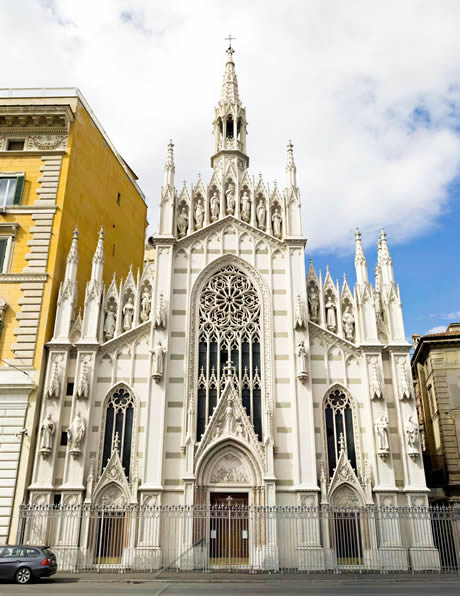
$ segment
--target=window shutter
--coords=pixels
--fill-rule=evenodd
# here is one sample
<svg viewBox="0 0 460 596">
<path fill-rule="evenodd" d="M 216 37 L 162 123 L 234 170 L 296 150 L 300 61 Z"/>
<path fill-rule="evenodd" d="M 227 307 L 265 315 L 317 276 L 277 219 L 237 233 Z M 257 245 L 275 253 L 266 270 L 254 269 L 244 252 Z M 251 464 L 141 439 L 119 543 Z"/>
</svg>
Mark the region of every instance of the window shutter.
<svg viewBox="0 0 460 596">
<path fill-rule="evenodd" d="M 18 176 L 16 186 L 15 193 L 13 201 L 13 204 L 17 205 L 20 204 L 24 187 L 25 177 L 23 176 Z"/>
<path fill-rule="evenodd" d="M 0 274 L 3 273 L 4 262 L 6 254 L 6 251 L 8 240 L 3 238 L 1 239 L 0 240 Z"/>
</svg>

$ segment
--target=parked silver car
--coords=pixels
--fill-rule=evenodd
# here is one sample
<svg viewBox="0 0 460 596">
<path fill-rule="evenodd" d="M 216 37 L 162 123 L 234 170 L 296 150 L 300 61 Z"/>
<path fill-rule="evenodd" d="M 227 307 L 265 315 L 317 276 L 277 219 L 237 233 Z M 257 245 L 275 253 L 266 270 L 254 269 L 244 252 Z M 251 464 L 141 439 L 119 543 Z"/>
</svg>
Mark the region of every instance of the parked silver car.
<svg viewBox="0 0 460 596">
<path fill-rule="evenodd" d="M 0 579 L 14 580 L 18 583 L 25 584 L 32 580 L 50 576 L 56 573 L 57 569 L 56 557 L 48 547 L 43 547 L 24 545 L 12 545 L 8 546 L 0 547 Z"/>
</svg>

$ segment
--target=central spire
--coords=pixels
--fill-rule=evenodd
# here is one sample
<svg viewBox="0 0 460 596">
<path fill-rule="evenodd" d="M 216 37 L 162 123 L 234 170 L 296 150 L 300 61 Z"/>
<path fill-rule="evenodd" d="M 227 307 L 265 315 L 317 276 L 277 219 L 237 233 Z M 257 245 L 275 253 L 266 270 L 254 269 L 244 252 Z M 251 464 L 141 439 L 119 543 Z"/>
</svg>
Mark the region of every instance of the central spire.
<svg viewBox="0 0 460 596">
<path fill-rule="evenodd" d="M 244 165 L 247 168 L 249 164 L 249 160 L 246 154 L 246 136 L 247 124 L 245 110 L 239 96 L 237 76 L 233 59 L 234 50 L 230 45 L 226 51 L 227 55 L 220 99 L 215 110 L 215 118 L 213 124 L 214 129 L 215 147 L 214 154 L 211 158 L 211 166 L 214 167 L 222 160 L 218 158 L 226 158 L 239 159 L 239 163 Z"/>
<path fill-rule="evenodd" d="M 230 45 L 227 50 L 227 60 L 223 80 L 221 99 L 222 104 L 230 103 L 239 104 L 241 103 L 239 97 L 237 77 L 233 60 L 233 56 L 234 50 Z"/>
</svg>

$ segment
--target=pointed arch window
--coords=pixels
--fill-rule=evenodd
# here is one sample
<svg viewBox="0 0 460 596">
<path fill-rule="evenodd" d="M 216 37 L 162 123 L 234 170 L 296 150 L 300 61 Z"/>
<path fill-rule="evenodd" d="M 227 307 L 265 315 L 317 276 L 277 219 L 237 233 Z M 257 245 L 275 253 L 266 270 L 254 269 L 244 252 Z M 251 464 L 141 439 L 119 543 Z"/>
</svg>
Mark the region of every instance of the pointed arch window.
<svg viewBox="0 0 460 596">
<path fill-rule="evenodd" d="M 227 265 L 209 279 L 200 296 L 199 303 L 199 346 L 197 390 L 197 440 L 199 442 L 224 387 L 224 368 L 230 360 L 235 370 L 238 388 L 242 402 L 260 440 L 262 436 L 262 411 L 261 394 L 262 390 L 261 357 L 261 329 L 260 325 L 261 303 L 259 296 L 251 281 L 238 269 L 232 265 Z"/>
<path fill-rule="evenodd" d="M 125 471 L 126 476 L 129 481 L 131 461 L 131 454 L 133 442 L 134 410 L 134 399 L 132 395 L 126 388 L 120 387 L 112 393 L 107 402 L 105 416 L 105 426 L 102 465 L 102 469 L 106 466 L 111 456 L 116 434 L 118 434 L 118 447 L 121 461 Z"/>
<path fill-rule="evenodd" d="M 329 477 L 332 477 L 335 469 L 340 451 L 340 446 L 341 436 L 343 435 L 346 453 L 355 472 L 357 472 L 356 461 L 355 434 L 354 434 L 352 402 L 350 396 L 341 389 L 337 388 L 330 392 L 326 398 L 325 403 L 325 421 Z"/>
</svg>

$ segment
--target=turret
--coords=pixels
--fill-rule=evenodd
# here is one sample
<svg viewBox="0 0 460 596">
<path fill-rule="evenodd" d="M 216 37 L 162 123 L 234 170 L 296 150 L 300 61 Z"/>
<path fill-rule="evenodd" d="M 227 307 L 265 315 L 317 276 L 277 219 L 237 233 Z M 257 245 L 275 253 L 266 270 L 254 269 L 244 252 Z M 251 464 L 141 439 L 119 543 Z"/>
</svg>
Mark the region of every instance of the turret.
<svg viewBox="0 0 460 596">
<path fill-rule="evenodd" d="M 287 236 L 299 236 L 302 234 L 301 225 L 301 213 L 300 194 L 296 184 L 296 167 L 294 159 L 293 144 L 289 141 L 287 148 L 286 181 L 287 185 L 285 197 L 286 197 L 287 215 Z"/>
<path fill-rule="evenodd" d="M 368 275 L 367 264 L 365 256 L 362 245 L 361 234 L 358 228 L 356 228 L 355 237 L 355 265 L 357 284 L 363 284 L 368 283 Z"/>
<path fill-rule="evenodd" d="M 52 342 L 57 342 L 68 341 L 72 322 L 74 317 L 77 294 L 77 284 L 76 280 L 78 267 L 78 228 L 75 227 L 69 252 L 67 257 L 65 274 L 60 286 L 57 304 L 54 333 Z"/>
<path fill-rule="evenodd" d="M 249 159 L 246 154 L 246 145 L 247 123 L 245 110 L 239 97 L 238 84 L 233 57 L 234 49 L 230 46 L 227 50 L 227 60 L 224 74 L 221 94 L 221 98 L 215 110 L 215 118 L 213 123 L 215 146 L 215 152 L 211 159 L 211 166 L 214 167 L 216 160 L 223 155 L 236 157 L 242 160 L 246 168 L 249 166 Z"/>
<path fill-rule="evenodd" d="M 85 304 L 81 338 L 80 341 L 84 343 L 88 341 L 94 342 L 98 340 L 99 318 L 101 307 L 101 300 L 103 288 L 104 246 L 104 232 L 103 227 L 101 227 L 95 252 L 93 256 L 91 278 L 86 287 Z"/>
<path fill-rule="evenodd" d="M 161 195 L 160 218 L 160 235 L 170 236 L 175 234 L 174 221 L 174 205 L 175 199 L 174 176 L 175 172 L 174 155 L 174 146 L 171 139 L 168 145 L 168 151 L 167 160 L 164 169 L 164 180 Z"/>
<path fill-rule="evenodd" d="M 392 261 L 387 242 L 385 231 L 382 229 L 379 237 L 378 246 L 378 262 L 377 267 L 378 281 L 381 288 L 384 314 L 387 322 L 389 343 L 406 343 L 404 326 L 399 288 L 395 282 Z"/>
</svg>

